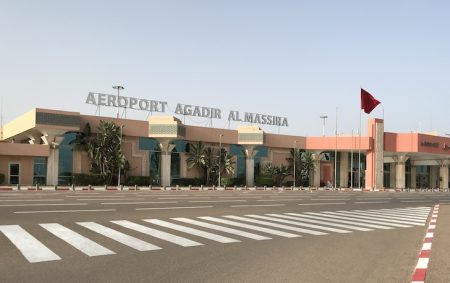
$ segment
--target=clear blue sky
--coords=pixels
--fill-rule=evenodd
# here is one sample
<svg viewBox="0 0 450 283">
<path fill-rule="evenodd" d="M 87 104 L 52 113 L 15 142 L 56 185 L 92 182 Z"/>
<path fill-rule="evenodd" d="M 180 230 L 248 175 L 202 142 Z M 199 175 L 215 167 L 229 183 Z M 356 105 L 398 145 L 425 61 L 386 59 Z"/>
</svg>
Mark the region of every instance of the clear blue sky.
<svg viewBox="0 0 450 283">
<path fill-rule="evenodd" d="M 450 1 L 401 0 L 359 1 L 288 1 L 276 0 L 258 1 L 234 0 L 212 1 L 169 0 L 153 1 L 46 1 L 0 0 L 0 76 L 4 123 L 35 107 L 78 111 L 84 114 L 94 114 L 95 107 L 84 103 L 89 91 L 112 93 L 111 85 L 120 84 L 126 87 L 122 95 L 167 101 L 173 111 L 177 103 L 182 103 L 221 108 L 224 113 L 233 110 L 272 114 L 289 117 L 289 128 L 263 127 L 266 132 L 303 135 L 322 135 L 322 121 L 319 116 L 325 114 L 329 116 L 326 125 L 327 134 L 333 134 L 337 107 L 339 133 L 350 134 L 351 130 L 358 129 L 361 85 L 383 103 L 369 115 L 363 114 L 363 134 L 368 117 L 385 117 L 385 130 L 393 132 L 427 131 L 434 130 L 441 134 L 450 133 Z M 148 113 L 129 110 L 128 118 L 145 119 Z M 208 119 L 185 119 L 188 124 L 207 125 Z M 102 108 L 102 115 L 115 116 L 115 109 Z M 227 127 L 227 120 L 214 121 L 214 127 Z"/>
</svg>

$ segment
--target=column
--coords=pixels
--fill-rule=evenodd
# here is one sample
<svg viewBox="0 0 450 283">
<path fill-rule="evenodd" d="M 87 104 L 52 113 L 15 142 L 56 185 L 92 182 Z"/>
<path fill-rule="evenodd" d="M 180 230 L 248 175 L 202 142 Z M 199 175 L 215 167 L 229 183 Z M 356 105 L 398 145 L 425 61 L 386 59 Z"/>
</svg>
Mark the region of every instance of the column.
<svg viewBox="0 0 450 283">
<path fill-rule="evenodd" d="M 257 151 L 254 146 L 245 146 L 244 151 L 246 158 L 246 182 L 247 186 L 254 186 L 254 157 L 257 153 Z"/>
<path fill-rule="evenodd" d="M 411 175 L 410 173 L 411 182 L 410 180 L 411 188 L 415 189 L 417 187 L 416 180 L 417 173 L 416 166 L 411 166 Z"/>
<path fill-rule="evenodd" d="M 49 154 L 47 161 L 47 185 L 57 185 L 58 183 L 59 160 L 59 149 L 50 147 Z"/>
<path fill-rule="evenodd" d="M 448 186 L 449 180 L 449 166 L 450 160 L 443 160 L 439 162 L 440 164 L 439 171 L 440 181 L 439 188 L 442 189 L 447 189 L 450 187 Z"/>
<path fill-rule="evenodd" d="M 161 150 L 161 185 L 164 186 L 170 186 L 171 180 L 171 153 L 175 146 L 174 144 L 170 144 L 169 141 L 164 141 L 159 144 L 159 146 Z"/>
<path fill-rule="evenodd" d="M 349 187 L 349 181 L 348 183 L 349 173 L 348 167 L 349 168 L 349 156 L 348 152 L 340 152 L 340 181 L 339 186 L 343 188 L 345 188 Z"/>
<path fill-rule="evenodd" d="M 394 163 L 389 163 L 390 178 L 389 183 L 389 188 L 395 188 L 396 184 L 396 164 Z"/>
<path fill-rule="evenodd" d="M 405 187 L 405 163 L 408 159 L 408 158 L 405 153 L 394 157 L 394 159 L 396 162 L 396 188 L 400 189 L 404 189 Z"/>
<path fill-rule="evenodd" d="M 312 158 L 314 162 L 313 178 L 312 177 L 313 181 L 312 186 L 316 187 L 320 187 L 320 166 L 321 154 L 318 152 L 312 154 Z"/>
</svg>

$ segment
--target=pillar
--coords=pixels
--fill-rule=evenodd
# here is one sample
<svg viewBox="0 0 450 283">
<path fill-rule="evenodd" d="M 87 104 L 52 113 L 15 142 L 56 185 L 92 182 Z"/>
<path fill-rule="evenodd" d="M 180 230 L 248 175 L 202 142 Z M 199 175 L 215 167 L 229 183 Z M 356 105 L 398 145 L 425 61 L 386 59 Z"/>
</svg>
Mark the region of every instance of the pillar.
<svg viewBox="0 0 450 283">
<path fill-rule="evenodd" d="M 321 154 L 319 153 L 314 153 L 313 152 L 312 157 L 314 164 L 314 169 L 312 175 L 313 175 L 312 177 L 313 181 L 312 186 L 316 187 L 320 187 L 320 164 Z"/>
<path fill-rule="evenodd" d="M 249 186 L 254 186 L 254 157 L 257 153 L 257 151 L 254 146 L 245 146 L 244 151 L 246 158 L 246 185 Z"/>
<path fill-rule="evenodd" d="M 369 149 L 366 153 L 366 160 L 365 189 L 379 189 L 383 188 L 384 162 L 384 121 L 380 119 L 369 119 L 368 126 L 367 130 L 369 137 L 374 138 L 373 147 Z"/>
<path fill-rule="evenodd" d="M 390 175 L 389 186 L 387 187 L 391 188 L 395 188 L 396 186 L 396 164 L 394 163 L 389 163 L 389 169 Z"/>
<path fill-rule="evenodd" d="M 417 173 L 416 166 L 411 166 L 411 172 L 410 176 L 411 180 L 410 179 L 411 188 L 415 189 L 417 187 L 416 180 Z"/>
<path fill-rule="evenodd" d="M 349 169 L 348 171 L 349 165 L 349 160 L 348 156 L 349 156 L 348 152 L 340 152 L 340 181 L 339 186 L 345 188 L 349 187 L 349 181 L 348 177 Z"/>
<path fill-rule="evenodd" d="M 58 148 L 54 148 L 50 147 L 49 155 L 47 161 L 47 185 L 57 185 L 58 183 L 59 160 L 59 150 Z"/>
<path fill-rule="evenodd" d="M 161 150 L 161 185 L 164 186 L 170 186 L 171 180 L 171 153 L 175 146 L 174 144 L 170 144 L 169 141 L 164 141 L 159 144 L 159 146 Z"/>
<path fill-rule="evenodd" d="M 441 189 L 447 189 L 450 187 L 448 186 L 449 180 L 449 166 L 450 160 L 443 160 L 439 162 L 440 167 L 439 168 L 439 173 L 440 179 L 439 177 L 440 182 L 439 187 Z"/>
<path fill-rule="evenodd" d="M 409 157 L 406 156 L 406 154 L 401 154 L 394 157 L 396 169 L 396 183 L 395 187 L 399 189 L 404 189 L 405 187 L 405 175 L 406 171 L 405 170 L 406 168 L 405 163 L 408 159 Z"/>
</svg>

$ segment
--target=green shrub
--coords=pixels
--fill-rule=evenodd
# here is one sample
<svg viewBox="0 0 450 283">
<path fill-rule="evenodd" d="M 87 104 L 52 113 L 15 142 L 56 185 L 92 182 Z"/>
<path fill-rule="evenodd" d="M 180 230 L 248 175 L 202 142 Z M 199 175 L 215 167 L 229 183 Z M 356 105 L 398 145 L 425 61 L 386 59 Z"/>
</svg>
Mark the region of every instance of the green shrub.
<svg viewBox="0 0 450 283">
<path fill-rule="evenodd" d="M 89 185 L 96 186 L 103 185 L 105 184 L 105 180 L 103 176 L 102 175 L 92 174 L 85 174 L 79 173 L 81 174 L 75 173 L 77 174 L 73 174 L 73 184 L 77 186 L 85 186 Z"/>
<path fill-rule="evenodd" d="M 147 186 L 151 185 L 151 177 L 149 176 L 129 176 L 127 182 L 128 185 L 133 186 L 135 185 L 140 186 Z"/>
<path fill-rule="evenodd" d="M 272 178 L 269 176 L 262 175 L 262 176 L 257 177 L 255 180 L 255 185 L 258 186 L 274 186 L 274 182 Z"/>
<path fill-rule="evenodd" d="M 5 175 L 1 173 L 0 174 L 0 184 L 4 184 L 3 183 L 5 179 Z"/>
<path fill-rule="evenodd" d="M 235 186 L 244 186 L 245 184 L 245 178 L 221 178 L 221 185 L 224 186 L 230 187 Z"/>
<path fill-rule="evenodd" d="M 174 186 L 178 185 L 181 186 L 190 186 L 188 185 L 195 186 L 199 186 L 203 184 L 204 183 L 202 179 L 200 178 L 176 178 L 178 179 L 173 179 L 171 183 L 173 187 Z"/>
</svg>

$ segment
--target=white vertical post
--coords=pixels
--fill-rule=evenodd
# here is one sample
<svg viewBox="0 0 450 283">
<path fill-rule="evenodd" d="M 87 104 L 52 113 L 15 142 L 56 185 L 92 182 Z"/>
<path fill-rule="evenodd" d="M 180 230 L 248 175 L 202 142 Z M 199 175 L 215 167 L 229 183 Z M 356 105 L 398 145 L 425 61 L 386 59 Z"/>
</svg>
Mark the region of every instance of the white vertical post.
<svg viewBox="0 0 450 283">
<path fill-rule="evenodd" d="M 336 190 L 337 186 L 337 144 L 338 126 L 338 107 L 336 107 L 336 117 L 335 134 L 335 143 L 334 164 L 334 187 Z"/>
</svg>

